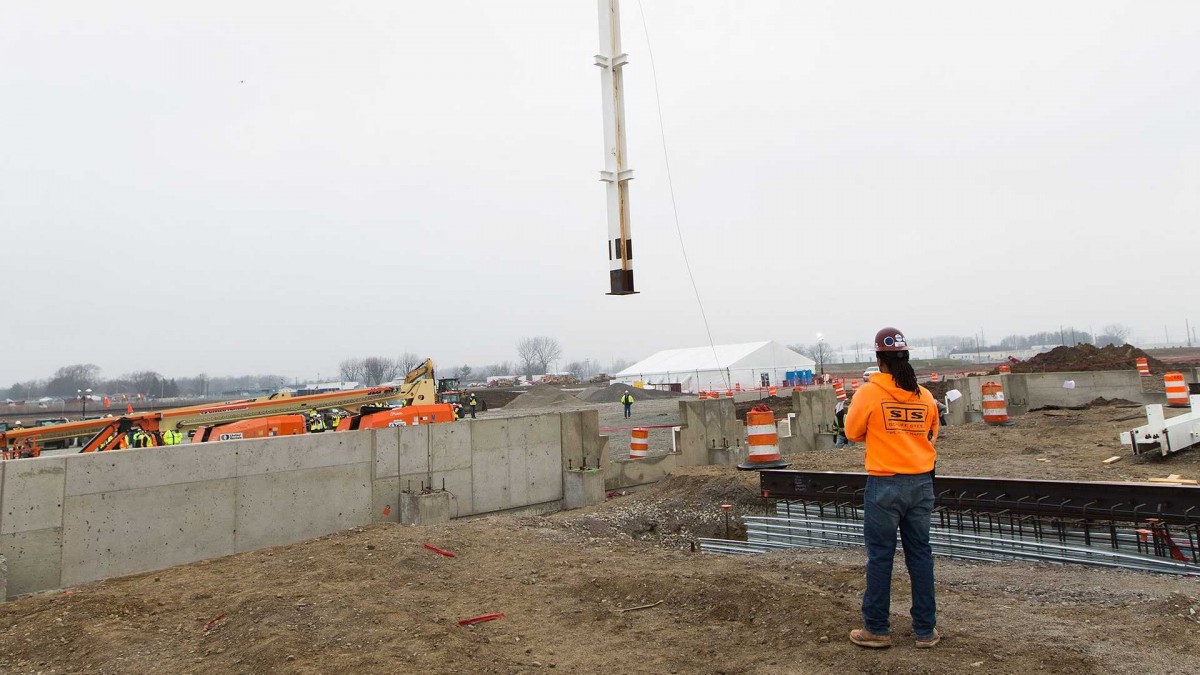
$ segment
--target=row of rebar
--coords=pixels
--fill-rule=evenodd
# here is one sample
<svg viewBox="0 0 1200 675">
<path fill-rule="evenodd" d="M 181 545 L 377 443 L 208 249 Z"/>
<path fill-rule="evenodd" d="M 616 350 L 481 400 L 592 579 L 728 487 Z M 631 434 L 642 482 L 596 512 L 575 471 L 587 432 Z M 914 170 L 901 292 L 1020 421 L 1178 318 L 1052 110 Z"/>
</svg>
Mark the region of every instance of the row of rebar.
<svg viewBox="0 0 1200 675">
<path fill-rule="evenodd" d="M 1020 516 L 936 508 L 929 535 L 935 555 L 975 561 L 1003 561 L 1022 560 L 1063 564 L 1073 564 L 1200 577 L 1200 524 L 1170 527 L 1152 518 L 1142 522 L 1075 520 L 1032 515 Z M 840 503 L 817 503 L 783 500 L 776 503 L 776 516 L 743 516 L 748 540 L 700 539 L 701 550 L 714 553 L 753 554 L 781 548 L 863 547 L 862 507 Z"/>
</svg>

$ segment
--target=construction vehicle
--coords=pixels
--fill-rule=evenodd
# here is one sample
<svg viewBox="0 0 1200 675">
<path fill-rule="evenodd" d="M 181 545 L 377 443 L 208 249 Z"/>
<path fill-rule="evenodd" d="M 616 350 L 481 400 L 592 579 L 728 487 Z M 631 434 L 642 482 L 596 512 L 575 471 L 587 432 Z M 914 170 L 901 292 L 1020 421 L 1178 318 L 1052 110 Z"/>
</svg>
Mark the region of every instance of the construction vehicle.
<svg viewBox="0 0 1200 675">
<path fill-rule="evenodd" d="M 464 416 L 464 413 L 467 409 L 471 393 L 461 390 L 459 378 L 442 378 L 437 380 L 437 394 L 439 402 L 452 405 L 460 418 Z M 487 411 L 487 405 L 480 397 L 476 396 L 478 412 Z"/>
<path fill-rule="evenodd" d="M 81 438 L 87 438 L 79 452 L 95 452 L 129 447 L 134 434 L 139 430 L 149 434 L 161 445 L 161 431 L 178 431 L 195 441 L 195 432 L 203 427 L 200 441 L 228 439 L 239 433 L 243 439 L 294 433 L 294 421 L 282 418 L 335 408 L 351 412 L 348 422 L 365 406 L 374 414 L 397 405 L 409 408 L 408 414 L 398 416 L 387 423 L 373 422 L 364 426 L 361 420 L 352 428 L 375 428 L 399 421 L 409 424 L 453 421 L 454 416 L 438 405 L 433 361 L 427 360 L 407 373 L 403 382 L 391 385 L 302 396 L 262 397 L 252 400 L 240 400 L 79 421 L 26 429 L 10 429 L 0 432 L 0 450 L 32 448 L 35 457 L 47 444 Z M 231 429 L 231 424 L 247 422 Z M 423 415 L 419 408 L 428 408 Z"/>
</svg>

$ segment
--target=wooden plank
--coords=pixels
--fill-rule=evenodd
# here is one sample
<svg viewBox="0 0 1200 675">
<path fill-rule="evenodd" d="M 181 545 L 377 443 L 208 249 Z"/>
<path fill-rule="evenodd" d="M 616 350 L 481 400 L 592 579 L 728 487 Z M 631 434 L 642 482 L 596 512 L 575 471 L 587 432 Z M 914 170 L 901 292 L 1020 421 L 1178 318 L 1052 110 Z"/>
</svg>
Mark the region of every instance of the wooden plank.
<svg viewBox="0 0 1200 675">
<path fill-rule="evenodd" d="M 1105 460 L 1103 460 L 1103 464 L 1108 465 L 1121 461 L 1123 457 L 1119 455 L 1113 456 Z"/>
</svg>

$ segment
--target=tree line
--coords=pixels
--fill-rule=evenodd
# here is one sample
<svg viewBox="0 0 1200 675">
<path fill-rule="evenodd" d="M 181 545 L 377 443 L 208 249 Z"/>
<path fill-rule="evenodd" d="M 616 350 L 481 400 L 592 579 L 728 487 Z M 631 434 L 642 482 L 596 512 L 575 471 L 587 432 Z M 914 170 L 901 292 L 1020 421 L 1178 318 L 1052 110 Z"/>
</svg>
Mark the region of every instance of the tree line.
<svg viewBox="0 0 1200 675">
<path fill-rule="evenodd" d="M 0 397 L 20 401 L 48 397 L 76 399 L 80 392 L 91 389 L 93 396 L 112 394 L 141 395 L 147 398 L 212 397 L 277 390 L 286 386 L 301 384 L 297 378 L 273 374 L 226 376 L 210 376 L 203 374 L 187 377 L 167 377 L 153 370 L 131 372 L 112 378 L 103 378 L 101 368 L 95 364 L 83 363 L 61 367 L 49 378 L 16 382 L 6 389 L 0 388 Z M 563 363 L 563 348 L 557 339 L 547 336 L 520 338 L 515 346 L 516 359 L 475 366 L 440 367 L 438 374 L 456 376 L 465 381 L 482 381 L 491 376 L 534 376 L 550 372 L 567 373 L 584 380 L 601 373 L 614 374 L 632 364 L 621 358 L 603 364 L 599 359 L 576 359 Z M 375 356 L 346 358 L 339 363 L 336 372 L 341 381 L 359 383 L 364 386 L 372 386 L 405 378 L 406 374 L 424 362 L 425 357 L 411 352 L 404 352 L 397 357 Z"/>
</svg>

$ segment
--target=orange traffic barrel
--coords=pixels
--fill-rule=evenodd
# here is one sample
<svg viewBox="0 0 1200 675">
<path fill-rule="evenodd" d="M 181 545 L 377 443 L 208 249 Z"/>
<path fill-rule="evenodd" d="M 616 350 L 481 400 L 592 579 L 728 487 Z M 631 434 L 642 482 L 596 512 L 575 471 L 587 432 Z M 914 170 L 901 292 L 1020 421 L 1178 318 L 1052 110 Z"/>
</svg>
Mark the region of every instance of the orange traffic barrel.
<svg viewBox="0 0 1200 675">
<path fill-rule="evenodd" d="M 1011 373 L 1011 366 L 1007 365 L 1000 365 L 998 369 L 998 372 L 1003 373 Z"/>
<path fill-rule="evenodd" d="M 837 401 L 845 401 L 847 398 L 847 396 L 842 383 L 839 381 L 834 384 L 834 391 Z"/>
<path fill-rule="evenodd" d="M 759 404 L 746 413 L 746 431 L 749 454 L 746 462 L 738 465 L 739 470 L 752 470 L 787 467 L 788 463 L 783 461 L 779 452 L 777 430 L 773 414 L 770 408 L 763 404 Z"/>
<path fill-rule="evenodd" d="M 768 389 L 768 395 L 771 396 L 776 396 L 778 391 L 776 386 L 770 386 Z"/>
<path fill-rule="evenodd" d="M 1151 372 L 1148 363 L 1148 359 L 1145 357 L 1138 357 L 1136 360 L 1137 370 L 1140 376 L 1147 377 L 1151 375 Z"/>
<path fill-rule="evenodd" d="M 1189 390 L 1181 372 L 1169 372 L 1164 375 L 1165 390 L 1168 407 L 1188 407 Z"/>
<path fill-rule="evenodd" d="M 983 400 L 982 405 L 984 422 L 990 425 L 999 426 L 1005 426 L 1013 424 L 1008 417 L 1004 395 L 1001 384 L 994 382 L 985 382 L 982 386 Z"/>
<path fill-rule="evenodd" d="M 930 380 L 933 382 L 939 382 L 939 375 L 937 372 L 933 372 L 932 374 L 931 372 Z"/>
<path fill-rule="evenodd" d="M 731 398 L 733 397 L 734 391 L 731 389 L 727 389 L 725 393 L 726 397 Z"/>
<path fill-rule="evenodd" d="M 630 453 L 629 458 L 633 460 L 646 458 L 648 453 L 648 429 L 644 428 L 635 428 L 631 430 Z"/>
</svg>

